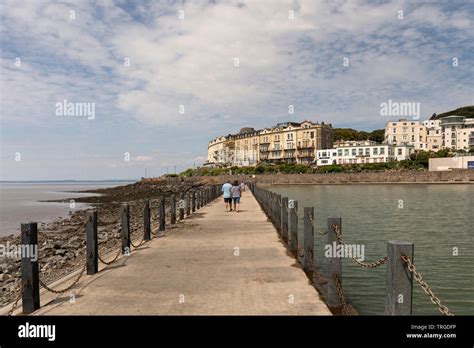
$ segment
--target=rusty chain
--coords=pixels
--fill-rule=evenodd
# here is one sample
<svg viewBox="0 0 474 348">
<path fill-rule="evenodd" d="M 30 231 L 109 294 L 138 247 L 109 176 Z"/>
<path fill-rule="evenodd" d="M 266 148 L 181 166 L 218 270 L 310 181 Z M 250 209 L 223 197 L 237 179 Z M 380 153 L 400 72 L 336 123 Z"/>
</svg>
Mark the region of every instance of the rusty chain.
<svg viewBox="0 0 474 348">
<path fill-rule="evenodd" d="M 23 283 L 21 279 L 20 280 L 20 285 L 16 290 L 17 294 L 15 299 L 10 310 L 8 311 L 7 316 L 11 316 L 16 308 L 19 301 L 22 296 L 23 288 Z"/>
<path fill-rule="evenodd" d="M 335 283 L 339 298 L 342 305 L 342 310 L 341 314 L 348 314 L 349 312 L 347 306 L 347 302 L 346 302 L 342 286 L 339 278 L 337 274 L 335 272 L 333 275 L 334 284 Z"/>
<path fill-rule="evenodd" d="M 441 304 L 441 300 L 435 295 L 427 283 L 423 279 L 420 273 L 417 271 L 415 266 L 407 255 L 401 255 L 401 259 L 406 263 L 408 269 L 413 275 L 418 284 L 419 284 L 425 293 L 429 296 L 432 303 L 438 306 L 439 311 L 443 314 L 447 316 L 453 316 L 449 309 L 445 305 Z"/>
<path fill-rule="evenodd" d="M 57 290 L 53 289 L 47 285 L 40 279 L 39 280 L 40 285 L 45 289 L 50 292 L 57 294 L 61 294 L 66 292 L 68 291 L 76 285 L 83 275 L 86 269 L 86 265 L 84 265 L 84 266 L 81 270 L 78 276 L 69 286 L 64 289 L 60 290 Z"/>
<path fill-rule="evenodd" d="M 326 231 L 328 230 L 324 231 L 316 224 L 314 220 L 314 216 L 310 213 L 308 213 L 308 217 L 311 224 L 316 231 L 321 235 L 325 235 L 329 232 Z"/>
<path fill-rule="evenodd" d="M 146 242 L 142 236 L 142 240 L 137 244 L 139 245 L 135 245 L 131 239 L 130 238 L 130 242 L 131 246 L 132 246 L 136 249 L 142 245 Z"/>
<path fill-rule="evenodd" d="M 375 268 L 382 265 L 386 263 L 387 259 L 387 257 L 382 258 L 376 261 L 371 263 L 367 263 L 359 260 L 353 256 L 350 250 L 350 248 L 344 248 L 346 249 L 349 256 L 355 263 L 362 267 L 369 269 Z M 333 227 L 335 233 L 338 240 L 340 244 L 346 246 L 346 244 L 344 240 L 341 232 L 338 225 L 334 224 Z"/>
<path fill-rule="evenodd" d="M 120 248 L 118 252 L 116 255 L 111 261 L 107 261 L 103 260 L 100 256 L 100 254 L 98 254 L 98 258 L 100 262 L 106 265 L 110 265 L 116 261 L 122 252 L 122 251 Z"/>
</svg>

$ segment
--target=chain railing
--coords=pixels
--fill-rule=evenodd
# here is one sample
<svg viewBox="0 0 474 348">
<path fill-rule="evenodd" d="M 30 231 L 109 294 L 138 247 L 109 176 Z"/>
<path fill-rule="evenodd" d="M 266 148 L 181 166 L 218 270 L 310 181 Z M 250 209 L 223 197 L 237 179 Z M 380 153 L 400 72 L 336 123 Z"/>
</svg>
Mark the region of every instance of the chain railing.
<svg viewBox="0 0 474 348">
<path fill-rule="evenodd" d="M 23 287 L 21 279 L 20 280 L 20 284 L 15 291 L 16 293 L 15 299 L 10 309 L 7 314 L 7 316 L 11 316 L 16 308 L 21 297 L 22 297 Z"/>
<path fill-rule="evenodd" d="M 347 303 L 343 290 L 341 282 L 337 274 L 333 274 L 333 278 L 338 294 L 342 307 L 342 314 L 346 314 L 345 315 L 349 314 Z"/>
<path fill-rule="evenodd" d="M 122 251 L 120 248 L 118 252 L 113 259 L 109 261 L 105 261 L 100 255 L 98 252 L 98 260 L 102 263 L 106 265 L 110 265 L 114 263 L 122 253 Z"/>
<path fill-rule="evenodd" d="M 98 226 L 97 209 L 88 213 L 88 219 L 85 225 L 86 233 L 86 253 L 89 255 L 91 263 L 86 262 L 70 285 L 62 289 L 55 289 L 50 285 L 59 279 L 50 280 L 49 284 L 42 280 L 38 268 L 31 262 L 27 262 L 26 265 L 22 264 L 22 276 L 27 276 L 26 280 L 20 280 L 20 285 L 13 289 L 14 300 L 10 309 L 7 315 L 12 315 L 23 295 L 23 282 L 36 282 L 34 286 L 40 286 L 49 292 L 57 294 L 62 294 L 70 290 L 76 286 L 87 270 L 87 274 L 94 274 L 98 272 L 97 261 L 106 265 L 110 265 L 117 261 L 122 253 L 122 248 L 120 247 L 116 255 L 109 261 L 105 261 L 100 255 L 98 250 L 93 247 L 89 250 L 90 246 L 97 245 L 98 241 L 97 234 Z M 152 215 L 148 212 L 144 217 L 144 234 L 138 245 L 131 240 L 130 233 L 126 236 L 132 247 L 136 249 L 147 242 L 150 234 L 157 235 L 166 228 L 165 222 L 166 214 L 165 200 L 161 199 L 159 207 L 160 231 L 154 232 L 151 228 Z M 49 235 L 43 231 L 39 230 L 36 222 L 30 222 L 22 225 L 22 234 L 15 237 L 20 243 L 39 245 L 38 240 L 48 239 Z M 216 185 L 205 188 L 202 195 L 198 197 L 200 207 L 204 207 L 222 194 Z M 39 308 L 39 293 L 33 294 L 34 300 L 34 304 L 23 310 L 25 314 L 31 313 Z M 130 227 L 129 207 L 127 202 L 122 211 L 122 227 L 125 222 Z M 76 270 L 67 275 L 71 279 Z M 193 205 L 197 202 L 193 194 Z M 23 234 L 24 225 L 28 233 Z M 149 200 L 145 203 L 149 210 Z M 189 205 L 186 215 L 190 215 Z M 181 203 L 179 207 L 181 209 L 185 208 Z M 177 222 L 172 220 L 171 225 Z M 181 199 L 180 203 L 185 202 Z"/>
<path fill-rule="evenodd" d="M 453 315 L 447 306 L 443 305 L 440 299 L 434 294 L 429 285 L 425 282 L 408 255 L 412 255 L 414 244 L 406 241 L 387 241 L 387 255 L 374 262 L 364 262 L 354 256 L 354 251 L 346 242 L 340 228 L 340 218 L 328 218 L 328 230 L 324 231 L 315 221 L 313 208 L 304 207 L 305 226 L 302 245 L 298 239 L 298 250 L 305 250 L 304 256 L 298 259 L 302 264 L 305 271 L 312 271 L 306 268 L 308 258 L 313 263 L 313 252 L 314 244 L 310 243 L 306 247 L 306 241 L 314 238 L 313 231 L 315 230 L 321 235 L 332 235 L 328 243 L 332 243 L 334 237 L 337 243 L 343 247 L 346 254 L 356 265 L 368 269 L 376 268 L 383 265 L 387 265 L 387 282 L 385 311 L 387 315 L 408 315 L 412 313 L 411 301 L 405 301 L 402 307 L 397 301 L 397 295 L 404 291 L 412 289 L 413 285 L 407 274 L 405 267 L 400 267 L 399 262 L 403 262 L 404 266 L 412 273 L 415 280 L 429 297 L 432 303 L 438 306 L 439 311 L 445 315 Z M 347 312 L 347 302 L 345 298 L 341 281 L 335 272 L 341 269 L 342 265 L 339 258 L 329 263 L 329 274 L 333 274 L 333 286 L 328 286 L 326 299 L 329 306 L 337 306 L 342 305 L 343 312 Z M 260 188 L 255 184 L 251 184 L 251 189 L 264 211 L 274 223 L 278 224 L 280 214 L 285 212 L 275 211 L 274 202 L 280 196 L 268 190 Z M 402 254 L 402 261 L 399 260 Z M 305 255 L 307 250 L 309 255 Z M 325 286 L 320 284 L 317 286 Z"/>
<path fill-rule="evenodd" d="M 314 220 L 313 214 L 309 213 L 308 214 L 308 218 L 310 222 L 310 223 L 315 230 L 321 235 L 325 235 L 329 232 L 326 230 L 322 230 L 319 226 Z"/>
<path fill-rule="evenodd" d="M 68 291 L 74 287 L 79 281 L 82 277 L 83 276 L 86 269 L 86 265 L 84 265 L 81 270 L 80 272 L 73 282 L 67 287 L 63 289 L 59 290 L 54 289 L 50 287 L 40 279 L 39 278 L 39 283 L 43 288 L 52 293 L 58 294 L 62 294 Z"/>
<path fill-rule="evenodd" d="M 371 263 L 367 263 L 359 260 L 351 254 L 350 248 L 346 248 L 346 244 L 343 237 L 339 227 L 338 225 L 334 224 L 333 227 L 336 236 L 340 244 L 344 246 L 349 256 L 353 262 L 360 266 L 368 269 L 372 269 L 382 265 L 386 263 L 388 257 L 384 257 L 376 261 Z"/>
<path fill-rule="evenodd" d="M 441 303 L 441 301 L 433 292 L 430 287 L 423 279 L 421 275 L 417 270 L 411 259 L 407 255 L 402 255 L 401 258 L 406 265 L 408 269 L 413 275 L 415 280 L 421 287 L 425 293 L 429 296 L 432 303 L 438 306 L 439 311 L 443 314 L 447 316 L 454 316 L 447 307 Z"/>
</svg>

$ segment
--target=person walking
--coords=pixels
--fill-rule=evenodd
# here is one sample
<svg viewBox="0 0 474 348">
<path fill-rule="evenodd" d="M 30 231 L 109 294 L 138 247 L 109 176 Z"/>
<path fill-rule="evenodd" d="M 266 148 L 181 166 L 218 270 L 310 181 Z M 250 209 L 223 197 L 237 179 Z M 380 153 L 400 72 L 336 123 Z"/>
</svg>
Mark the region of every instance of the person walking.
<svg viewBox="0 0 474 348">
<path fill-rule="evenodd" d="M 234 210 L 237 212 L 239 212 L 240 199 L 241 193 L 241 184 L 240 186 L 237 180 L 235 181 L 234 181 L 231 191 L 232 198 L 234 205 Z"/>
<path fill-rule="evenodd" d="M 228 180 L 227 180 L 222 187 L 222 189 L 224 200 L 226 211 L 227 212 L 232 211 L 232 199 L 231 190 L 233 186 L 232 186 Z"/>
</svg>

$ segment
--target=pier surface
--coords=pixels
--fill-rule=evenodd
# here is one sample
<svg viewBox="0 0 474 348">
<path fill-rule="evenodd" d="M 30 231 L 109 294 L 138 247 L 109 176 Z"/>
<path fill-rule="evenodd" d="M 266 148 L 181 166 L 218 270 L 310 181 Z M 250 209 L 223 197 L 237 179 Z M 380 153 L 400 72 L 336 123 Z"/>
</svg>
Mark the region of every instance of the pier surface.
<svg viewBox="0 0 474 348">
<path fill-rule="evenodd" d="M 332 315 L 294 258 L 289 255 L 272 224 L 271 224 L 248 189 L 242 196 L 241 212 L 225 212 L 222 196 L 175 225 L 168 226 L 163 237 L 153 239 L 132 252 L 129 256 L 121 256 L 117 262 L 105 268 L 96 275 L 83 277 L 76 287 L 66 294 L 48 298 L 42 297 L 42 307 L 33 314 L 60 315 L 280 315 Z M 70 281 L 56 287 L 64 288 Z M 71 294 L 76 295 L 71 302 Z"/>
</svg>

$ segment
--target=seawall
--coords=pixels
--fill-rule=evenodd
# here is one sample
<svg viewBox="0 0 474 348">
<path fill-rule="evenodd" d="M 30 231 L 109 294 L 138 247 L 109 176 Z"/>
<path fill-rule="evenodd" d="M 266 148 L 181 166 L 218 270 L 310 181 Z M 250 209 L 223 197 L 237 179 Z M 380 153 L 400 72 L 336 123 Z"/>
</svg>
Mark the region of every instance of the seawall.
<svg viewBox="0 0 474 348">
<path fill-rule="evenodd" d="M 454 170 L 450 171 L 431 172 L 427 171 L 398 171 L 347 173 L 293 174 L 273 174 L 251 175 L 232 175 L 210 176 L 183 177 L 167 178 L 170 184 L 175 184 L 184 181 L 198 181 L 203 183 L 216 184 L 222 183 L 227 180 L 234 181 L 234 180 L 251 182 L 255 182 L 261 185 L 307 184 L 420 184 L 424 183 L 429 184 L 474 184 L 474 170 Z"/>
</svg>

